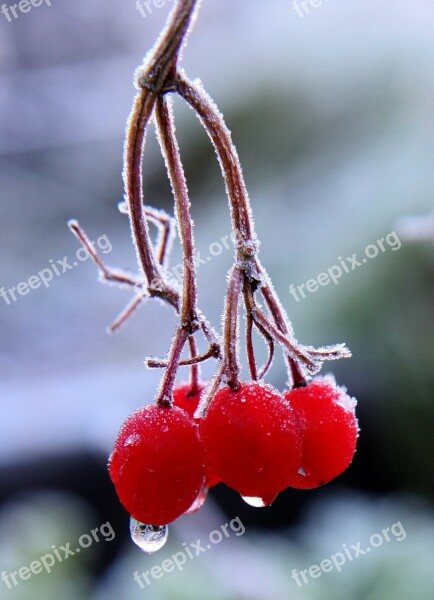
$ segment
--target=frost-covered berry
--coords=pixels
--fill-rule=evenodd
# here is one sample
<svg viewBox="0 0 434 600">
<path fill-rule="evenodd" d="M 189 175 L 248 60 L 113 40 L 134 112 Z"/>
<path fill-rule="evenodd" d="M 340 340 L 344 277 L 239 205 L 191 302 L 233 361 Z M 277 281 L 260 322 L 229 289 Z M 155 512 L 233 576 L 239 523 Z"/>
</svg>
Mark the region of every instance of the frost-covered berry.
<svg viewBox="0 0 434 600">
<path fill-rule="evenodd" d="M 285 398 L 291 403 L 298 417 L 302 433 L 303 449 L 301 468 L 299 472 L 290 483 L 291 487 L 302 489 L 311 489 L 327 483 L 345 471 L 352 461 L 355 452 L 358 433 L 358 424 L 355 414 L 356 400 L 348 396 L 345 389 L 336 385 L 333 376 L 315 378 L 310 384 L 303 388 L 296 388 L 286 393 Z"/>
<path fill-rule="evenodd" d="M 200 383 L 197 390 L 193 395 L 191 392 L 191 384 L 188 383 L 177 386 L 174 390 L 173 395 L 173 405 L 187 412 L 193 418 L 199 403 L 201 393 L 205 387 L 206 383 Z M 205 465 L 206 477 L 206 488 L 210 489 L 222 481 L 212 470 L 208 465 Z"/>
<path fill-rule="evenodd" d="M 211 467 L 224 483 L 236 490 L 245 497 L 263 498 L 267 504 L 281 491 L 286 489 L 300 467 L 301 461 L 301 436 L 299 426 L 293 410 L 280 394 L 271 387 L 260 383 L 242 383 L 238 391 L 232 391 L 227 387 L 219 390 L 211 402 L 206 416 L 200 423 L 200 435 L 203 441 L 208 462 Z"/>
<path fill-rule="evenodd" d="M 186 512 L 198 496 L 204 482 L 203 449 L 198 436 L 197 426 L 189 415 L 179 408 L 162 408 L 154 405 L 143 407 L 131 415 L 122 426 L 109 461 L 109 471 L 121 503 L 134 519 L 149 525 L 165 525 L 173 521 Z"/>
</svg>

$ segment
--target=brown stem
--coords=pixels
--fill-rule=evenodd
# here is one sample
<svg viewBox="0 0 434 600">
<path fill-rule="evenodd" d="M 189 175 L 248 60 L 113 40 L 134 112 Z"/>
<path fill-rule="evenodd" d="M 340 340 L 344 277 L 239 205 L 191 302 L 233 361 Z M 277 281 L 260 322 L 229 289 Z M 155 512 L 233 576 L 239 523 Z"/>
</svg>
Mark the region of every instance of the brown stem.
<svg viewBox="0 0 434 600">
<path fill-rule="evenodd" d="M 198 356 L 198 350 L 196 340 L 194 335 L 189 335 L 188 341 L 190 352 L 191 359 L 190 380 L 190 390 L 193 396 L 199 391 L 199 380 L 200 374 L 199 367 L 199 363 L 207 359 Z"/>
<path fill-rule="evenodd" d="M 154 256 L 148 226 L 143 209 L 142 166 L 146 129 L 154 108 L 158 95 L 163 89 L 170 73 L 175 71 L 180 49 L 186 36 L 197 0 L 180 0 L 172 12 L 158 45 L 152 54 L 146 66 L 139 69 L 137 76 L 137 85 L 141 88 L 135 99 L 127 130 L 124 154 L 124 183 L 133 237 L 140 265 L 147 280 L 150 295 L 160 297 L 179 310 L 179 299 L 175 291 L 168 286 L 164 281 L 161 269 Z"/>
<path fill-rule="evenodd" d="M 258 375 L 258 379 L 260 379 L 264 378 L 271 366 L 274 358 L 274 354 L 275 348 L 274 341 L 271 336 L 267 337 L 268 336 L 264 336 L 267 338 L 268 346 L 268 356 L 267 360 L 262 369 Z"/>
<path fill-rule="evenodd" d="M 198 0 L 178 0 L 176 4 L 168 18 L 166 25 L 160 37 L 156 47 L 153 51 L 149 59 L 145 59 L 146 61 L 143 67 L 138 70 L 137 75 L 137 86 L 151 89 L 156 95 L 163 90 L 168 83 L 168 89 L 172 89 L 169 75 L 176 73 L 176 66 L 182 46 L 187 38 L 188 32 L 193 19 L 194 12 L 198 5 Z"/>
<path fill-rule="evenodd" d="M 195 249 L 193 233 L 193 225 L 190 213 L 190 204 L 186 179 L 174 130 L 173 113 L 170 101 L 165 97 L 158 97 L 156 105 L 156 120 L 158 136 L 172 187 L 175 200 L 175 211 L 183 253 L 183 295 L 181 311 L 181 322 L 186 325 L 197 321 L 197 288 L 194 265 L 195 257 Z"/>
<path fill-rule="evenodd" d="M 142 293 L 135 296 L 132 300 L 109 327 L 108 330 L 109 333 L 114 333 L 120 329 L 125 323 L 136 311 L 145 299 L 149 297 L 146 292 L 142 292 Z"/>
<path fill-rule="evenodd" d="M 173 399 L 172 394 L 181 355 L 189 334 L 185 327 L 181 326 L 177 328 L 172 344 L 167 363 L 167 367 L 164 373 L 156 400 L 156 404 L 161 407 L 168 407 L 172 406 Z"/>
<path fill-rule="evenodd" d="M 237 236 L 237 259 L 242 261 L 246 276 L 253 282 L 261 283 L 261 289 L 277 327 L 283 333 L 292 333 L 292 329 L 271 286 L 268 276 L 256 257 L 258 245 L 255 234 L 250 204 L 238 155 L 229 131 L 219 110 L 213 101 L 200 85 L 191 82 L 185 77 L 178 74 L 176 81 L 176 90 L 196 112 L 213 143 L 217 153 L 225 181 L 231 208 L 232 222 L 234 231 Z M 289 373 L 296 372 L 297 380 L 304 378 L 300 368 L 291 357 L 287 357 Z M 249 342 L 247 348 L 248 359 L 252 375 L 253 359 L 252 349 Z"/>
<path fill-rule="evenodd" d="M 202 396 L 197 409 L 194 415 L 194 419 L 200 419 L 204 417 L 213 398 L 221 383 L 223 377 L 224 369 L 224 364 L 220 364 L 213 378 L 207 388 L 205 392 Z"/>
<path fill-rule="evenodd" d="M 224 373 L 227 377 L 227 383 L 230 388 L 234 390 L 238 389 L 240 385 L 239 377 L 240 369 L 237 352 L 238 344 L 238 324 L 239 300 L 241 292 L 243 280 L 243 273 L 238 266 L 234 266 L 230 274 L 226 300 L 224 323 L 224 355 L 225 359 L 224 368 Z"/>
<path fill-rule="evenodd" d="M 157 98 L 155 117 L 158 137 L 165 161 L 175 200 L 175 211 L 183 253 L 183 290 L 180 319 L 181 325 L 189 334 L 190 347 L 191 351 L 196 352 L 196 347 L 192 336 L 199 326 L 197 316 L 197 287 L 194 262 L 195 258 L 195 250 L 193 232 L 193 225 L 190 213 L 190 204 L 186 179 L 175 134 L 172 108 L 169 99 L 161 96 Z M 198 368 L 195 364 L 192 368 L 192 386 L 198 388 Z M 162 396 L 167 397 L 171 393 L 171 389 L 163 387 L 161 391 Z M 173 385 L 174 381 L 169 378 L 166 386 Z M 168 364 L 168 371 L 172 365 Z"/>
<path fill-rule="evenodd" d="M 251 308 L 255 305 L 253 291 L 251 283 L 245 275 L 243 283 L 243 290 L 244 302 L 246 309 L 246 351 L 250 373 L 252 380 L 256 381 L 258 378 L 257 366 L 255 356 L 253 341 L 253 328 L 254 320 L 251 313 Z"/>
<path fill-rule="evenodd" d="M 268 371 L 272 363 L 274 356 L 274 341 L 271 335 L 266 330 L 266 329 L 255 320 L 252 314 L 252 310 L 256 308 L 256 304 L 252 287 L 252 283 L 245 277 L 244 284 L 244 303 L 246 308 L 248 329 L 247 351 L 251 375 L 253 380 L 262 379 Z M 268 344 L 268 359 L 258 375 L 257 367 L 254 355 L 252 337 L 253 329 L 253 325 L 255 325 Z"/>
<path fill-rule="evenodd" d="M 155 256 L 159 264 L 164 267 L 171 250 L 173 240 L 176 234 L 174 232 L 174 219 L 162 210 L 158 210 L 150 206 L 143 206 L 144 214 L 147 220 L 153 223 L 159 229 L 159 238 L 154 251 Z M 117 205 L 120 213 L 129 216 L 129 209 L 128 205 L 124 200 Z"/>
<path fill-rule="evenodd" d="M 144 214 L 143 203 L 142 176 L 142 163 L 146 128 L 153 111 L 156 98 L 149 90 L 143 89 L 136 97 L 130 118 L 126 141 L 124 160 L 124 174 L 125 186 L 129 207 L 129 214 L 133 236 L 140 265 L 150 288 L 154 288 L 158 285 L 160 289 L 164 288 L 162 274 L 159 266 L 154 257 L 147 221 Z"/>
<path fill-rule="evenodd" d="M 100 273 L 100 279 L 105 282 L 118 284 L 141 289 L 144 282 L 127 273 L 107 267 L 95 250 L 90 240 L 85 232 L 80 225 L 78 221 L 74 220 L 70 220 L 68 223 L 68 227 L 75 236 L 81 243 L 88 253 L 91 259 L 98 268 Z"/>
<path fill-rule="evenodd" d="M 246 350 L 249 368 L 251 379 L 254 381 L 258 380 L 258 376 L 252 336 L 253 334 L 253 320 L 252 316 L 248 314 L 246 318 Z"/>
<path fill-rule="evenodd" d="M 195 354 L 192 358 L 184 360 L 180 360 L 179 366 L 188 366 L 197 365 L 202 362 L 204 362 L 210 358 L 216 358 L 216 355 L 220 349 L 213 346 L 211 346 L 205 354 L 201 355 Z M 167 360 L 163 360 L 159 359 L 150 358 L 145 361 L 147 368 L 167 368 L 168 364 Z"/>
<path fill-rule="evenodd" d="M 304 353 L 297 344 L 293 342 L 275 326 L 267 318 L 257 307 L 254 307 L 251 312 L 253 318 L 258 325 L 264 328 L 266 332 L 290 354 L 293 360 L 300 361 L 303 365 L 310 370 L 315 370 L 316 364 L 308 355 L 305 351 Z"/>
<path fill-rule="evenodd" d="M 200 85 L 190 81 L 182 75 L 177 74 L 176 83 L 176 90 L 193 109 L 201 121 L 215 148 L 226 184 L 227 192 L 230 201 L 233 229 L 237 239 L 238 258 L 245 259 L 253 256 L 256 252 L 256 238 L 251 214 L 250 203 L 237 151 L 232 141 L 231 135 L 219 110 L 211 98 Z"/>
<path fill-rule="evenodd" d="M 151 207 L 147 206 L 144 209 L 145 217 L 156 225 L 159 230 L 159 238 L 154 253 L 158 263 L 164 268 L 171 250 L 173 241 L 176 236 L 174 228 L 174 219 L 161 210 L 157 210 Z"/>
</svg>

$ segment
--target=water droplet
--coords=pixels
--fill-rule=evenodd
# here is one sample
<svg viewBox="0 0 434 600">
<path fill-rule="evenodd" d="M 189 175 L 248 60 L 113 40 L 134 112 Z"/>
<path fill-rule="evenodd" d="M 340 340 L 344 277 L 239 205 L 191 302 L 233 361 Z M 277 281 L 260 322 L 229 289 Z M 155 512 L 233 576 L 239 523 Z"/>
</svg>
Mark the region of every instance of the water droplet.
<svg viewBox="0 0 434 600">
<path fill-rule="evenodd" d="M 267 506 L 267 505 L 263 500 L 262 498 L 257 497 L 253 497 L 241 496 L 244 501 L 245 502 L 250 506 L 257 508 L 261 508 Z"/>
<path fill-rule="evenodd" d="M 168 535 L 168 526 L 156 526 L 144 524 L 131 517 L 130 522 L 130 527 L 131 537 L 134 543 L 144 552 L 151 554 L 161 549 L 167 541 Z"/>
<path fill-rule="evenodd" d="M 201 509 L 207 498 L 208 492 L 208 488 L 206 484 L 207 483 L 204 483 L 198 495 L 191 506 L 186 512 L 185 514 L 191 514 L 196 512 Z"/>
<path fill-rule="evenodd" d="M 302 476 L 307 476 L 306 472 L 304 470 L 301 466 L 299 470 L 298 469 L 298 474 Z"/>
<path fill-rule="evenodd" d="M 141 436 L 138 434 L 131 434 L 126 440 L 124 444 L 124 446 L 131 446 L 138 445 L 141 441 Z"/>
</svg>

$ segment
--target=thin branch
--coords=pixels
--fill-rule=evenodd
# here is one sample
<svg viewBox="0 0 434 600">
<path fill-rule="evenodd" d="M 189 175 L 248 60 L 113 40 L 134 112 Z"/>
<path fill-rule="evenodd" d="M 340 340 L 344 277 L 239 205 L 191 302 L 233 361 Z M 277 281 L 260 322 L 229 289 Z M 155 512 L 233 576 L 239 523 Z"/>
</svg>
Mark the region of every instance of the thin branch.
<svg viewBox="0 0 434 600">
<path fill-rule="evenodd" d="M 274 356 L 274 351 L 275 347 L 273 338 L 262 325 L 255 321 L 252 315 L 252 309 L 256 307 L 254 296 L 254 292 L 252 287 L 252 283 L 245 277 L 244 284 L 244 300 L 247 316 L 248 330 L 247 352 L 249 364 L 252 360 L 254 363 L 254 371 L 250 366 L 250 370 L 253 379 L 262 379 L 268 371 L 272 363 Z M 257 372 L 257 366 L 254 357 L 252 336 L 253 330 L 253 325 L 255 325 L 259 332 L 268 344 L 268 355 L 267 360 L 259 374 Z M 256 373 L 256 378 L 252 375 Z M 249 345 L 251 345 L 251 349 L 249 349 Z"/>
<path fill-rule="evenodd" d="M 210 347 L 206 353 L 201 355 L 197 355 L 189 359 L 179 361 L 179 366 L 190 366 L 197 365 L 211 358 L 216 358 L 219 348 L 214 347 Z M 168 365 L 168 360 L 150 358 L 145 361 L 146 366 L 149 368 L 166 368 Z"/>
<path fill-rule="evenodd" d="M 169 99 L 160 96 L 157 100 L 155 115 L 159 143 L 164 157 L 175 200 L 175 210 L 183 254 L 183 288 L 180 319 L 180 328 L 184 329 L 190 336 L 184 340 L 190 340 L 190 347 L 194 352 L 196 348 L 192 335 L 199 327 L 197 316 L 197 290 L 196 275 L 194 266 L 195 254 L 193 231 L 193 224 L 190 213 L 190 204 L 187 185 L 175 133 L 172 108 Z M 170 376 L 174 366 L 169 362 L 159 396 L 161 401 L 171 395 L 175 379 L 177 364 L 173 377 Z M 192 373 L 193 385 L 198 386 L 197 366 Z M 178 356 L 178 361 L 181 354 L 173 353 L 174 357 Z M 177 337 L 172 344 L 177 345 Z"/>
<path fill-rule="evenodd" d="M 157 101 L 155 117 L 159 142 L 162 150 L 172 187 L 175 200 L 175 209 L 183 253 L 183 293 L 181 313 L 182 324 L 197 321 L 197 287 L 194 267 L 195 255 L 195 249 L 193 233 L 193 225 L 190 213 L 190 204 L 187 184 L 174 129 L 173 112 L 170 100 L 165 97 L 159 97 Z"/>
<path fill-rule="evenodd" d="M 181 326 L 177 328 L 172 344 L 167 363 L 167 366 L 162 379 L 159 391 L 157 395 L 156 402 L 158 406 L 163 407 L 171 406 L 173 401 L 172 394 L 174 384 L 182 352 L 189 335 L 187 329 Z"/>
<path fill-rule="evenodd" d="M 194 416 L 195 419 L 199 419 L 204 418 L 211 402 L 222 381 L 224 370 L 224 364 L 222 363 L 217 370 L 213 378 L 202 395 Z"/>
<path fill-rule="evenodd" d="M 139 288 L 143 288 L 143 281 L 127 273 L 107 267 L 97 253 L 86 233 L 77 220 L 73 220 L 68 221 L 68 226 L 71 231 L 80 242 L 89 254 L 89 256 L 99 270 L 101 281 L 106 282 L 116 283 L 120 285 L 125 285 L 130 287 Z"/>
<path fill-rule="evenodd" d="M 246 317 L 246 351 L 251 379 L 254 381 L 258 380 L 258 375 L 252 336 L 253 332 L 253 318 L 249 313 Z"/>
<path fill-rule="evenodd" d="M 126 200 L 129 206 L 129 214 L 134 242 L 140 266 L 147 280 L 149 294 L 163 299 L 179 310 L 179 298 L 177 292 L 165 283 L 160 266 L 154 256 L 147 222 L 143 209 L 142 166 L 146 128 L 153 112 L 158 95 L 162 90 L 171 71 L 176 69 L 176 64 L 182 44 L 188 31 L 197 0 L 180 0 L 173 10 L 158 44 L 150 55 L 146 65 L 137 71 L 137 84 L 140 90 L 135 99 L 128 124 L 124 154 L 124 177 Z"/>
<path fill-rule="evenodd" d="M 290 340 L 275 326 L 269 321 L 259 308 L 254 307 L 251 312 L 256 324 L 263 327 L 267 333 L 289 353 L 293 358 L 302 362 L 309 371 L 315 371 L 317 367 L 316 362 L 311 359 L 308 355 L 301 351 L 299 347 L 294 342 Z"/>
<path fill-rule="evenodd" d="M 167 266 L 169 256 L 172 248 L 173 242 L 176 236 L 176 231 L 173 225 L 173 219 L 169 217 L 167 221 L 162 222 L 162 226 L 160 229 L 160 234 L 156 249 L 155 250 L 155 255 L 158 262 L 163 268 Z"/>
<path fill-rule="evenodd" d="M 194 334 L 189 336 L 188 341 L 191 359 L 190 380 L 190 390 L 193 395 L 199 391 L 199 379 L 200 375 L 199 368 L 200 358 L 202 358 L 198 356 L 198 349 L 196 341 Z"/>
<path fill-rule="evenodd" d="M 133 314 L 134 314 L 145 299 L 149 298 L 146 292 L 142 292 L 142 293 L 136 296 L 119 315 L 116 319 L 108 328 L 108 333 L 114 333 L 120 329 Z"/>
<path fill-rule="evenodd" d="M 277 327 L 284 334 L 288 334 L 293 337 L 292 327 L 275 294 L 265 270 L 256 258 L 258 243 L 256 238 L 250 204 L 238 155 L 229 131 L 219 110 L 211 98 L 200 85 L 189 81 L 184 75 L 177 74 L 176 87 L 177 91 L 193 109 L 197 114 L 213 143 L 217 153 L 226 185 L 227 192 L 230 203 L 233 228 L 237 237 L 236 241 L 237 259 L 242 265 L 247 278 L 254 284 L 260 284 L 263 293 Z M 299 371 L 298 364 L 292 364 L 291 356 L 286 358 L 288 365 L 288 373 Z M 251 350 L 248 343 L 247 349 L 249 364 L 251 369 L 253 359 Z M 303 375 L 300 370 L 297 376 L 297 380 L 303 379 Z"/>
<path fill-rule="evenodd" d="M 352 354 L 350 350 L 345 343 L 340 343 L 338 344 L 325 346 L 320 348 L 316 348 L 312 346 L 301 345 L 299 346 L 302 351 L 308 353 L 312 357 L 316 358 L 322 361 L 329 361 L 338 360 L 344 358 L 351 358 Z"/>
<path fill-rule="evenodd" d="M 221 346 L 219 337 L 218 336 L 214 329 L 202 314 L 199 311 L 198 316 L 203 334 L 205 338 L 211 346 L 213 346 L 219 349 L 219 353 L 216 356 L 217 359 L 222 360 L 222 356 L 220 346 Z"/>
<path fill-rule="evenodd" d="M 159 264 L 164 267 L 165 266 L 172 247 L 173 242 L 176 236 L 175 224 L 175 220 L 164 211 L 160 209 L 156 209 L 150 206 L 144 206 L 143 208 L 146 219 L 154 224 L 157 228 L 159 232 L 159 238 L 155 248 L 154 253 Z M 129 216 L 129 209 L 128 205 L 124 200 L 117 205 L 120 213 Z"/>
<path fill-rule="evenodd" d="M 161 34 L 153 50 L 145 58 L 144 65 L 137 71 L 137 86 L 151 89 L 156 94 L 165 91 L 164 87 L 168 84 L 169 89 L 171 88 L 169 75 L 175 73 L 181 50 L 187 38 L 190 27 L 193 21 L 194 14 L 199 5 L 199 0 L 178 0 L 169 16 L 164 29 Z"/>
<path fill-rule="evenodd" d="M 258 379 L 263 379 L 267 373 L 271 366 L 274 358 L 275 348 L 274 340 L 273 340 L 271 336 L 270 335 L 267 339 L 268 345 L 268 356 L 267 360 L 262 369 L 258 375 Z"/>
<path fill-rule="evenodd" d="M 176 90 L 193 109 L 201 121 L 215 148 L 226 185 L 227 192 L 230 203 L 233 229 L 237 237 L 238 258 L 246 258 L 251 257 L 256 253 L 257 247 L 249 199 L 237 151 L 233 143 L 230 132 L 225 123 L 222 115 L 211 98 L 199 84 L 190 81 L 183 75 L 177 73 L 176 84 Z"/>
<path fill-rule="evenodd" d="M 238 266 L 234 266 L 230 273 L 227 293 L 223 327 L 224 329 L 224 372 L 227 377 L 227 383 L 230 388 L 234 390 L 238 389 L 240 384 L 239 377 L 240 367 L 237 353 L 238 343 L 239 299 L 241 292 L 243 280 L 243 273 Z"/>
</svg>

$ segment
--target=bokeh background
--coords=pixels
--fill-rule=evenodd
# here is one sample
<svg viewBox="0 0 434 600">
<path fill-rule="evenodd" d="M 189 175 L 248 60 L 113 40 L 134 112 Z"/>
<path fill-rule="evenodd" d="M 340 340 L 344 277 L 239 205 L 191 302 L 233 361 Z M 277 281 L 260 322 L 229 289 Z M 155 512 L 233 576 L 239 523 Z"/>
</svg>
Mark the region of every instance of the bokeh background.
<svg viewBox="0 0 434 600">
<path fill-rule="evenodd" d="M 224 113 L 239 150 L 262 244 L 261 254 L 302 343 L 317 345 L 345 341 L 353 351 L 354 358 L 327 366 L 358 400 L 361 435 L 353 466 L 337 480 L 319 491 L 282 493 L 271 508 L 253 509 L 223 485 L 213 489 L 203 510 L 172 525 L 168 544 L 157 555 L 144 556 L 129 540 L 128 516 L 119 504 L 106 472 L 106 460 L 121 422 L 134 408 L 152 401 L 160 374 L 144 370 L 143 361 L 147 355 L 165 356 L 175 325 L 174 315 L 159 303 L 149 303 L 116 335 L 109 337 L 105 330 L 130 297 L 127 291 L 100 285 L 93 265 L 86 261 L 10 304 L 0 297 L 0 571 L 13 572 L 53 550 L 109 521 L 117 535 L 55 566 L 51 574 L 34 575 L 10 589 L 0 580 L 0 597 L 23 600 L 136 598 L 230 600 L 306 599 L 429 600 L 434 594 L 433 362 L 434 250 L 433 200 L 434 194 L 434 5 L 427 0 L 327 0 L 310 3 L 300 17 L 290 0 L 206 0 L 184 56 L 184 66 L 191 77 L 200 77 Z M 66 227 L 67 218 L 77 217 L 93 241 L 104 235 L 111 243 L 107 263 L 135 271 L 136 265 L 127 219 L 116 211 L 123 194 L 121 174 L 124 129 L 133 98 L 132 73 L 157 36 L 173 3 L 169 1 L 142 17 L 133 0 L 53 1 L 10 20 L 0 13 L 0 286 L 9 289 L 65 257 L 72 261 L 79 246 Z M 177 125 L 191 193 L 198 248 L 206 259 L 210 244 L 230 234 L 226 197 L 213 151 L 192 112 L 176 100 Z M 142 590 L 132 576 L 146 571 L 237 516 L 246 527 L 243 536 L 233 536 Z M 289 292 L 290 284 L 300 285 L 335 264 L 395 230 L 401 242 L 399 250 L 388 249 L 353 272 L 297 302 Z M 370 536 L 400 521 L 406 534 L 347 564 L 300 587 L 291 576 L 292 569 L 303 570 L 360 541 L 365 548 Z M 199 269 L 200 307 L 218 327 L 232 252 L 226 249 Z M 154 134 L 149 132 L 145 162 L 145 191 L 148 203 L 171 211 L 172 199 Z M 286 384 L 283 363 L 276 359 L 268 381 L 281 389 Z M 179 247 L 174 248 L 173 264 L 179 263 Z"/>
</svg>

